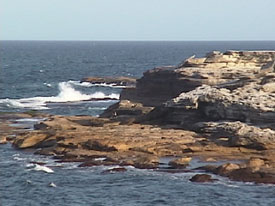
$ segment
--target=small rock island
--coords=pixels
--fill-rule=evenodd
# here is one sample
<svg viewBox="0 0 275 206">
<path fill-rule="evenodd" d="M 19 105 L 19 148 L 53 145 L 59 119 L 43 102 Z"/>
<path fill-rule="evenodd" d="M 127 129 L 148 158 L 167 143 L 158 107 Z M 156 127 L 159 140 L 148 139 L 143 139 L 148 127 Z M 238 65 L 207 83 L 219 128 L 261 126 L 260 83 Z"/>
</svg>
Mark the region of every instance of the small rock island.
<svg viewBox="0 0 275 206">
<path fill-rule="evenodd" d="M 111 106 L 98 117 L 86 116 L 70 116 L 46 115 L 45 120 L 34 126 L 34 131 L 18 131 L 14 137 L 9 139 L 17 149 L 35 148 L 35 154 L 52 155 L 59 161 L 66 162 L 80 162 L 79 167 L 103 165 L 119 165 L 123 167 L 129 165 L 139 168 L 161 170 L 160 166 L 162 157 L 173 157 L 165 171 L 173 171 L 188 172 L 186 168 L 193 159 L 198 159 L 206 164 L 198 168 L 191 168 L 191 170 L 198 170 L 226 177 L 232 180 L 248 182 L 275 184 L 275 51 L 227 51 L 223 53 L 214 51 L 201 58 L 190 57 L 177 66 L 155 68 L 144 73 L 143 77 L 134 81 L 127 80 L 131 86 L 122 90 L 119 102 Z M 201 182 L 208 181 L 212 182 L 211 177 L 205 175 L 191 180 Z M 82 80 L 102 83 L 102 79 L 90 79 Z M 9 131 L 6 124 L 6 136 L 15 131 Z M 129 85 L 123 82 L 122 86 Z M 112 83 L 118 83 L 112 79 Z"/>
</svg>

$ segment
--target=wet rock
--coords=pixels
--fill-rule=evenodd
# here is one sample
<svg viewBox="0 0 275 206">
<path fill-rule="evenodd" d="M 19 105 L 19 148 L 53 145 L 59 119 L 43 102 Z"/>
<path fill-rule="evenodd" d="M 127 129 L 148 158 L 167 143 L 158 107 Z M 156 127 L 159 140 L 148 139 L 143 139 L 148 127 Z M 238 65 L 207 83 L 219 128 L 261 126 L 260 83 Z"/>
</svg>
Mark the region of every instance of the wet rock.
<svg viewBox="0 0 275 206">
<path fill-rule="evenodd" d="M 189 164 L 192 159 L 191 157 L 181 157 L 183 158 L 179 158 L 172 160 L 168 163 L 170 167 L 171 166 L 172 168 L 179 169 L 186 168 Z"/>
<path fill-rule="evenodd" d="M 15 139 L 15 141 L 13 143 L 14 146 L 20 149 L 22 149 L 34 147 L 40 143 L 41 145 L 42 143 L 42 142 L 48 138 L 48 135 L 45 133 L 40 133 L 32 134 L 34 133 L 31 133 L 24 135 L 19 138 Z"/>
<path fill-rule="evenodd" d="M 240 165 L 232 163 L 227 163 L 225 164 L 220 166 L 216 169 L 215 173 L 220 175 L 222 176 L 226 176 L 231 173 L 231 172 L 235 170 L 240 169 Z"/>
<path fill-rule="evenodd" d="M 254 171 L 250 168 L 239 168 L 241 169 L 234 170 L 226 176 L 230 177 L 228 178 L 235 181 L 251 182 L 260 183 L 264 183 L 275 184 L 275 175 L 273 174 L 261 171 Z"/>
<path fill-rule="evenodd" d="M 201 182 L 199 183 L 212 182 L 217 181 L 217 179 L 212 179 L 212 176 L 207 174 L 197 174 L 193 176 L 190 180 L 192 182 Z"/>
<path fill-rule="evenodd" d="M 144 169 L 154 169 L 158 167 L 159 163 L 159 159 L 157 157 L 153 156 L 142 156 L 138 158 L 133 161 L 133 165 L 135 168 Z"/>
<path fill-rule="evenodd" d="M 133 87 L 135 86 L 136 80 L 135 78 L 127 77 L 85 77 L 87 78 L 83 78 L 81 82 L 88 82 L 94 84 L 105 84 L 113 86 Z"/>
<path fill-rule="evenodd" d="M 101 161 L 93 160 L 90 160 L 86 161 L 82 163 L 79 165 L 77 166 L 80 167 L 86 167 L 99 166 L 103 165 L 105 166 L 109 166 L 116 165 L 116 163 L 111 161 Z"/>
<path fill-rule="evenodd" d="M 255 157 L 251 157 L 248 162 L 247 164 L 247 168 L 248 167 L 254 170 L 255 171 L 259 170 L 261 167 L 265 166 L 265 161 L 262 159 Z"/>
<path fill-rule="evenodd" d="M 8 142 L 7 138 L 5 137 L 0 137 L 0 144 L 7 144 Z"/>
</svg>

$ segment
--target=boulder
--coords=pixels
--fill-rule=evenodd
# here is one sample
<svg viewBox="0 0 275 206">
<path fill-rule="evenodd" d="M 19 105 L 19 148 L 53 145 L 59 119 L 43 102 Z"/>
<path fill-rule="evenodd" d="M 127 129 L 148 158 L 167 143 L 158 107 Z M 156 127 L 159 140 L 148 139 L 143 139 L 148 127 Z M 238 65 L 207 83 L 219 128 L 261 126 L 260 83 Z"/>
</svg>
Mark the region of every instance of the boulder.
<svg viewBox="0 0 275 206">
<path fill-rule="evenodd" d="M 191 157 L 181 157 L 183 158 L 179 158 L 172 160 L 168 163 L 169 165 L 170 166 L 175 169 L 179 169 L 186 168 L 189 164 L 192 159 Z"/>
</svg>

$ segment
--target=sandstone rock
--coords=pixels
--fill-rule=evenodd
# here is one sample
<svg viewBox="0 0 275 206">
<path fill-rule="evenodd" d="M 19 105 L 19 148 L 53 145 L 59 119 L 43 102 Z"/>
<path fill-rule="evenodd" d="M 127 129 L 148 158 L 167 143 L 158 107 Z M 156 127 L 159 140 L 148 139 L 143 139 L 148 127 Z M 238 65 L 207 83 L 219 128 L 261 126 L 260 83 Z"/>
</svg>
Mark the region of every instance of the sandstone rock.
<svg viewBox="0 0 275 206">
<path fill-rule="evenodd" d="M 241 146 L 261 150 L 263 149 L 274 148 L 275 138 L 275 131 L 268 128 L 262 129 L 258 127 L 254 126 L 250 126 L 241 122 L 237 121 L 235 122 L 206 122 L 196 125 L 197 129 L 199 127 L 201 132 L 209 134 L 211 137 L 216 139 L 222 137 L 228 137 L 228 142 L 230 146 Z"/>
<path fill-rule="evenodd" d="M 244 51 L 246 52 L 238 51 L 229 51 L 224 53 L 217 52 L 213 52 L 205 58 L 189 58 L 182 64 L 177 67 L 169 67 L 157 68 L 145 72 L 142 78 L 137 80 L 136 89 L 124 90 L 121 95 L 121 99 L 126 99 L 135 102 L 139 102 L 151 106 L 159 106 L 164 102 L 179 95 L 180 93 L 192 91 L 195 88 L 204 84 L 213 86 L 219 84 L 223 84 L 235 80 L 246 78 L 257 78 L 258 74 L 265 75 L 272 72 L 262 68 L 269 67 L 270 62 L 274 61 L 275 51 Z M 263 74 L 263 70 L 268 71 L 267 72 Z"/>
<path fill-rule="evenodd" d="M 274 174 L 266 173 L 268 172 L 256 171 L 256 172 L 250 168 L 239 168 L 241 169 L 234 170 L 230 173 L 228 175 L 229 179 L 236 181 L 250 182 L 261 183 L 275 184 L 275 176 Z"/>
<path fill-rule="evenodd" d="M 82 146 L 87 149 L 92 150 L 101 151 L 110 152 L 117 151 L 117 149 L 115 147 L 102 144 L 101 142 L 94 140 L 89 140 L 86 142 L 84 142 Z"/>
<path fill-rule="evenodd" d="M 158 167 L 159 162 L 159 158 L 158 158 L 155 156 L 141 156 L 143 157 L 138 157 L 138 158 L 134 160 L 134 164 L 133 166 L 140 169 L 154 169 Z"/>
<path fill-rule="evenodd" d="M 191 157 L 181 157 L 183 158 L 178 158 L 170 161 L 168 164 L 172 167 L 178 169 L 186 168 L 186 165 L 187 167 L 192 159 Z"/>
<path fill-rule="evenodd" d="M 146 107 L 139 103 L 130 102 L 129 100 L 121 100 L 121 101 L 111 106 L 100 115 L 102 117 L 106 118 L 110 118 L 115 119 L 120 121 L 127 120 L 128 120 L 133 117 L 141 116 L 148 113 L 149 112 L 154 108 L 150 107 Z"/>
<path fill-rule="evenodd" d="M 45 133 L 38 133 L 40 134 L 33 135 L 27 134 L 23 136 L 19 139 L 16 139 L 13 143 L 14 146 L 21 149 L 27 148 L 34 147 L 38 144 L 42 142 L 48 138 L 48 135 Z"/>
<path fill-rule="evenodd" d="M 227 163 L 223 165 L 222 165 L 217 168 L 216 173 L 222 176 L 225 176 L 229 174 L 234 170 L 240 169 L 240 165 L 232 163 Z"/>
<path fill-rule="evenodd" d="M 7 144 L 8 142 L 6 137 L 0 137 L 0 144 Z"/>
<path fill-rule="evenodd" d="M 248 160 L 247 164 L 234 164 L 230 163 L 219 166 L 213 165 L 201 167 L 200 169 L 227 177 L 233 180 L 269 183 L 274 183 L 275 165 L 273 151 L 275 147 L 275 103 L 274 86 L 275 76 L 274 67 L 275 51 L 228 51 L 224 53 L 213 52 L 202 58 L 191 57 L 178 66 L 158 68 L 147 71 L 136 83 L 136 87 L 122 81 L 115 82 L 111 80 L 90 79 L 90 82 L 96 84 L 107 83 L 111 86 L 117 86 L 128 87 L 122 91 L 120 101 L 106 110 L 101 116 L 107 119 L 82 116 L 63 117 L 59 116 L 50 116 L 32 131 L 17 134 L 13 143 L 20 148 L 41 148 L 37 153 L 47 155 L 53 155 L 58 158 L 83 162 L 82 166 L 113 165 L 130 165 L 140 168 L 154 169 L 159 167 L 159 158 L 166 156 L 182 157 L 186 155 L 202 159 L 213 158 L 217 160 L 240 160 L 244 162 Z M 181 159 L 169 164 L 174 167 L 184 167 L 188 161 Z M 8 128 L 8 124 L 0 124 L 0 129 Z M 106 160 L 95 159 L 95 157 L 105 157 Z M 10 132 L 0 134 L 4 136 L 11 134 Z M 183 171 L 183 169 L 169 169 L 175 171 Z M 209 176 L 204 179 L 209 180 Z"/>
<path fill-rule="evenodd" d="M 207 174 L 197 174 L 193 176 L 190 180 L 192 182 L 198 182 L 203 183 L 208 182 L 212 182 L 216 181 L 216 179 L 212 179 L 212 176 Z"/>
<path fill-rule="evenodd" d="M 255 171 L 259 170 L 259 169 L 265 165 L 265 161 L 262 159 L 253 157 L 251 158 L 250 158 L 248 162 L 247 167 L 251 168 Z"/>
</svg>

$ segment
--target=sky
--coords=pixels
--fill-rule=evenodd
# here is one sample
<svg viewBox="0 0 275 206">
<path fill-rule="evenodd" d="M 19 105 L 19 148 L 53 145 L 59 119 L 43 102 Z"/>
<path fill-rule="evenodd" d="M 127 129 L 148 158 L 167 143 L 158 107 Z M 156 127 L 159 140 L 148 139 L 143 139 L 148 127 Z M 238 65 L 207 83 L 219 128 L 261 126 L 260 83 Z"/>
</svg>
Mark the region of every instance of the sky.
<svg viewBox="0 0 275 206">
<path fill-rule="evenodd" d="M 139 41 L 151 40 L 160 41 L 173 41 L 216 40 L 220 41 L 225 40 L 275 40 L 275 0 L 0 0 L 0 40 L 102 40 L 119 41 L 123 40 L 128 41 L 134 40 Z"/>
</svg>

